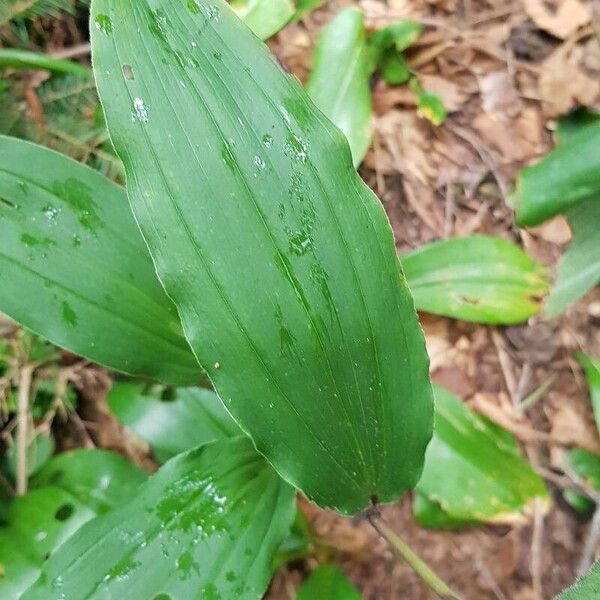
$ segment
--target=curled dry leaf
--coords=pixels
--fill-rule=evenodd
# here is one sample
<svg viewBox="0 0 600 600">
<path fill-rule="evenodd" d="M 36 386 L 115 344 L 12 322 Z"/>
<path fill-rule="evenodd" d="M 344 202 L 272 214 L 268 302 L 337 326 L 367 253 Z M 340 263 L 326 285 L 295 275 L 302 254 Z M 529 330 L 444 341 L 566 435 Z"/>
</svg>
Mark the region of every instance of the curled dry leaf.
<svg viewBox="0 0 600 600">
<path fill-rule="evenodd" d="M 550 3 L 543 0 L 525 0 L 524 4 L 526 12 L 533 21 L 542 29 L 561 39 L 566 39 L 580 27 L 589 23 L 592 17 L 590 7 L 578 0 L 555 0 Z M 556 6 L 550 6 L 551 3 Z"/>
</svg>

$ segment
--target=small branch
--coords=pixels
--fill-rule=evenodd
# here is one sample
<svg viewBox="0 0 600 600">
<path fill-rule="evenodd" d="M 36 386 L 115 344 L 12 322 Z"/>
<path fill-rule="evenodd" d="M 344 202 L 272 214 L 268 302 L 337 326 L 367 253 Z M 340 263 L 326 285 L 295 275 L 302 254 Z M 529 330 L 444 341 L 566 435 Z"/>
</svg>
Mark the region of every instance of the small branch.
<svg viewBox="0 0 600 600">
<path fill-rule="evenodd" d="M 409 565 L 433 591 L 437 593 L 441 598 L 445 598 L 457 600 L 462 600 L 462 597 L 445 583 L 410 547 L 407 543 L 385 524 L 381 517 L 371 513 L 368 517 L 369 521 L 374 528 L 388 543 Z"/>
<path fill-rule="evenodd" d="M 544 511 L 540 499 L 536 498 L 534 502 L 534 518 L 533 531 L 531 545 L 531 563 L 530 568 L 534 593 L 536 600 L 543 600 L 542 556 L 542 552 L 544 525 Z"/>
<path fill-rule="evenodd" d="M 17 426 L 16 436 L 17 438 L 17 453 L 16 496 L 23 496 L 27 491 L 27 485 L 28 481 L 27 472 L 28 423 L 29 419 L 29 399 L 33 369 L 33 365 L 24 365 L 21 370 L 19 382 L 18 397 Z"/>
</svg>

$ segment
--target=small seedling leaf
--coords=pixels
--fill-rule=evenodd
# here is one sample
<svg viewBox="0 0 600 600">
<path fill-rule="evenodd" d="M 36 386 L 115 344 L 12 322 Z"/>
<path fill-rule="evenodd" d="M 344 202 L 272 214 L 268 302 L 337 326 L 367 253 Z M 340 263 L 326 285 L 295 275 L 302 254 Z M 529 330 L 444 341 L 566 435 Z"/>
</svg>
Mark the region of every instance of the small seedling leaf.
<svg viewBox="0 0 600 600">
<path fill-rule="evenodd" d="M 401 257 L 400 260 L 417 308 L 423 311 L 459 319 L 488 324 L 507 324 L 523 322 L 541 310 L 541 301 L 549 286 L 544 268 L 529 257 L 519 247 L 500 238 L 478 235 L 461 238 L 454 238 L 432 243 Z"/>
<path fill-rule="evenodd" d="M 361 595 L 338 567 L 331 565 L 320 565 L 310 575 L 298 592 L 295 600 L 362 600 Z"/>
</svg>

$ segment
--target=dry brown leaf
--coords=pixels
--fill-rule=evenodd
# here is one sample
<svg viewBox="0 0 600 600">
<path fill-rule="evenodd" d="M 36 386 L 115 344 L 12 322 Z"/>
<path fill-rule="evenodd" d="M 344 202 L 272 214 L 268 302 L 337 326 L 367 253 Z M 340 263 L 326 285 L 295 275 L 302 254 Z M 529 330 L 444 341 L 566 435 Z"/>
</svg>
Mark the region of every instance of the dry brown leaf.
<svg viewBox="0 0 600 600">
<path fill-rule="evenodd" d="M 529 233 L 545 241 L 560 245 L 566 244 L 571 238 L 571 231 L 566 220 L 562 215 L 559 215 L 540 226 L 532 228 L 529 228 Z"/>
<path fill-rule="evenodd" d="M 514 84 L 513 77 L 505 70 L 491 72 L 479 78 L 479 84 L 481 95 L 482 108 L 486 112 L 492 113 L 498 111 L 504 112 L 508 117 L 515 117 L 520 113 L 522 106 L 521 100 Z"/>
<path fill-rule="evenodd" d="M 425 90 L 437 94 L 441 98 L 445 107 L 448 112 L 453 112 L 459 110 L 467 99 L 466 95 L 457 84 L 442 77 L 435 75 L 424 74 L 426 75 L 419 75 L 420 82 Z"/>
<path fill-rule="evenodd" d="M 586 73 L 581 65 L 584 49 L 580 45 L 572 48 L 560 48 L 544 61 L 538 83 L 540 96 L 543 101 L 542 108 L 546 117 L 554 117 L 566 113 L 578 105 L 593 105 L 600 92 L 600 82 L 597 77 L 593 78 Z"/>
<path fill-rule="evenodd" d="M 524 107 L 517 118 L 510 118 L 504 112 L 481 113 L 474 118 L 473 125 L 483 139 L 486 145 L 497 150 L 500 155 L 500 161 L 505 164 L 521 161 L 529 161 L 542 151 L 541 126 L 538 109 L 531 107 Z"/>
<path fill-rule="evenodd" d="M 555 409 L 550 418 L 552 425 L 551 432 L 551 436 L 554 442 L 563 445 L 581 447 L 593 452 L 598 452 L 600 448 L 596 432 L 593 429 L 582 410 L 578 410 L 568 397 L 555 394 L 550 395 L 552 405 Z"/>
<path fill-rule="evenodd" d="M 580 27 L 589 23 L 592 17 L 590 8 L 579 0 L 558 0 L 555 7 L 549 6 L 548 2 L 544 0 L 525 0 L 524 4 L 526 12 L 535 23 L 542 29 L 561 39 L 566 39 Z"/>
</svg>

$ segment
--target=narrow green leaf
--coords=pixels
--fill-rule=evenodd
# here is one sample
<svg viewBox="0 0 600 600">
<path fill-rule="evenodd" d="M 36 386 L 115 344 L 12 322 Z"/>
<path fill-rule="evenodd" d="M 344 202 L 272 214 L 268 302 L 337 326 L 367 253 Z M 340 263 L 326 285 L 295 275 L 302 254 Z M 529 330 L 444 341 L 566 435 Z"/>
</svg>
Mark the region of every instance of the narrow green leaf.
<svg viewBox="0 0 600 600">
<path fill-rule="evenodd" d="M 45 70 L 57 73 L 70 74 L 85 78 L 92 78 L 92 73 L 91 69 L 71 60 L 55 58 L 45 54 L 10 48 L 0 48 L 0 69 L 9 68 L 24 69 Z"/>
<path fill-rule="evenodd" d="M 93 28 L 92 39 L 95 74 L 115 149 L 126 165 L 129 199 L 167 293 L 177 304 L 188 340 L 229 411 L 282 476 L 319 503 L 351 514 L 367 506 L 374 496 L 387 503 L 416 483 L 431 430 L 432 402 L 424 343 L 410 296 L 396 259 L 391 228 L 380 203 L 355 172 L 345 139 L 313 105 L 295 78 L 284 73 L 262 45 L 224 3 L 199 0 L 189 7 L 160 0 L 94 0 L 91 22 L 111 23 L 110 31 Z M 133 77 L 123 77 L 124 66 L 131 70 Z"/>
<path fill-rule="evenodd" d="M 417 518 L 426 526 L 435 527 L 445 520 L 447 524 L 454 525 L 461 522 L 491 522 L 502 523 L 519 521 L 534 498 L 546 499 L 548 494 L 543 481 L 520 455 L 517 445 L 512 435 L 478 416 L 470 410 L 455 396 L 443 388 L 434 386 L 436 406 L 434 435 L 427 451 L 423 475 L 415 490 L 424 497 L 414 507 Z M 440 510 L 446 515 L 438 515 Z"/>
<path fill-rule="evenodd" d="M 116 453 L 98 449 L 91 450 L 78 450 L 66 452 L 56 455 L 31 481 L 31 488 L 42 488 L 48 486 L 59 488 L 68 493 L 97 514 L 101 514 L 119 505 L 133 496 L 139 485 L 147 479 L 146 473 Z"/>
<path fill-rule="evenodd" d="M 257 453 L 248 439 L 236 438 L 207 445 L 174 458 L 139 487 L 135 498 L 83 527 L 45 564 L 40 579 L 23 595 L 23 600 L 48 599 L 58 593 L 69 599 L 104 598 L 149 599 L 156 598 L 221 598 L 229 600 L 261 598 L 269 582 L 271 560 L 293 521 L 295 497 L 293 489 L 282 481 Z"/>
<path fill-rule="evenodd" d="M 305 582 L 298 592 L 295 600 L 361 600 L 362 596 L 345 576 L 338 567 L 330 565 L 321 565 L 314 570 L 310 576 Z"/>
<path fill-rule="evenodd" d="M 500 238 L 477 235 L 434 242 L 400 257 L 403 268 L 417 308 L 423 311 L 464 320 L 490 324 L 507 324 L 523 322 L 540 310 L 541 297 L 548 291 L 548 282 L 545 269 L 530 258 L 519 247 Z"/>
<path fill-rule="evenodd" d="M 582 449 L 574 449 L 567 453 L 567 459 L 572 470 L 588 484 L 593 489 L 600 490 L 600 456 Z M 590 512 L 594 509 L 595 503 L 589 498 L 578 493 L 573 490 L 565 490 L 563 493 L 565 499 L 572 507 L 581 512 Z"/>
<path fill-rule="evenodd" d="M 174 397 L 167 400 L 161 399 L 160 392 L 151 390 L 144 394 L 144 386 L 138 382 L 115 383 L 108 397 L 109 406 L 116 416 L 128 427 L 149 443 L 158 459 L 163 462 L 173 456 L 202 444 L 239 435 L 241 431 L 226 411 L 215 393 L 207 389 L 191 388 L 172 390 Z"/>
<path fill-rule="evenodd" d="M 600 432 L 600 360 L 594 359 L 582 352 L 576 352 L 575 357 L 583 368 L 589 389 L 591 403 L 594 413 L 598 431 Z"/>
<path fill-rule="evenodd" d="M 231 0 L 230 3 L 236 13 L 253 32 L 257 36 L 261 39 L 268 39 L 283 28 L 291 19 L 295 13 L 295 8 L 291 0 Z"/>
<path fill-rule="evenodd" d="M 594 202 L 600 203 L 600 121 L 582 128 L 579 132 L 569 136 L 569 140 L 559 146 L 539 162 L 522 170 L 519 174 L 515 191 L 511 199 L 516 211 L 517 223 L 522 226 L 530 226 L 537 225 L 559 213 L 563 212 L 590 196 L 594 196 Z"/>
<path fill-rule="evenodd" d="M 363 11 L 353 8 L 348 8 L 339 13 L 331 23 L 323 30 L 316 46 L 312 70 L 307 86 L 308 93 L 315 103 L 335 125 L 339 127 L 349 142 L 355 167 L 360 164 L 370 145 L 372 133 L 372 106 L 369 80 L 372 70 L 369 50 L 367 46 Z"/>
<path fill-rule="evenodd" d="M 575 584 L 562 592 L 555 600 L 597 600 L 600 596 L 600 561 L 597 561 L 586 575 L 577 580 Z"/>
<path fill-rule="evenodd" d="M 58 548 L 86 522 L 95 516 L 94 511 L 80 502 L 66 491 L 52 487 L 32 491 L 28 494 L 13 501 L 8 508 L 8 527 L 0 529 L 0 574 L 0 598 L 17 599 L 24 590 L 37 579 L 46 556 L 52 553 Z"/>
<path fill-rule="evenodd" d="M 133 374 L 148 376 L 174 383 L 193 383 L 200 379 L 200 371 L 183 336 L 176 311 L 159 284 L 142 238 L 131 215 L 124 190 L 90 169 L 54 152 L 21 140 L 0 136 L 0 269 L 3 275 L 0 290 L 0 311 L 57 345 L 111 368 Z"/>
<path fill-rule="evenodd" d="M 600 220 L 600 192 L 595 197 L 587 199 L 567 211 L 567 216 L 572 232 L 572 239 L 568 248 L 558 264 L 556 280 L 546 301 L 545 310 L 548 316 L 556 316 L 583 296 L 600 282 L 600 231 L 598 227 Z"/>
</svg>

